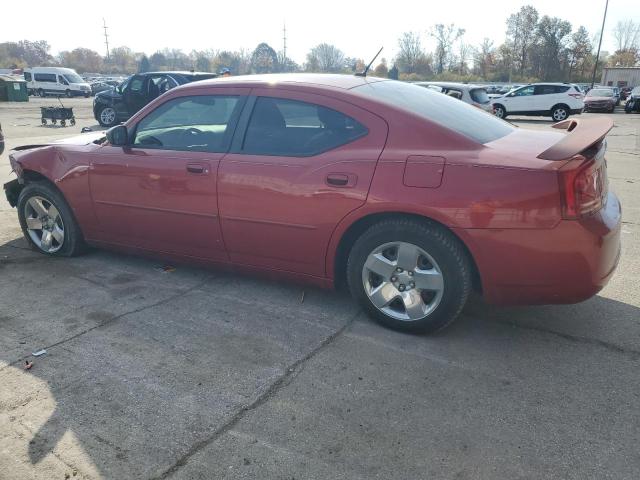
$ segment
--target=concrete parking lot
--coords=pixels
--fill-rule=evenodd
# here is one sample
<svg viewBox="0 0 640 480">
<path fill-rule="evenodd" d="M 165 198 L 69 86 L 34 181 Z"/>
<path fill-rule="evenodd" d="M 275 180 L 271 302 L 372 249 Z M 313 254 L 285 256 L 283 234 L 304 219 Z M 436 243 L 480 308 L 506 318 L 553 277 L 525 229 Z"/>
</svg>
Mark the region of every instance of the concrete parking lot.
<svg viewBox="0 0 640 480">
<path fill-rule="evenodd" d="M 0 198 L 0 479 L 241 479 L 637 479 L 640 471 L 640 143 L 640 115 L 625 115 L 620 108 L 613 116 L 615 124 L 608 141 L 608 176 L 623 205 L 623 252 L 618 271 L 608 286 L 594 298 L 578 305 L 496 309 L 474 298 L 455 325 L 434 336 L 412 336 L 389 331 L 369 321 L 344 294 L 178 265 L 174 271 L 161 271 L 161 262 L 102 251 L 71 259 L 51 259 L 30 251 L 21 234 L 15 210 Z M 0 119 L 9 147 L 77 134 L 83 126 L 95 126 L 90 99 L 62 100 L 77 113 L 76 127 L 40 126 L 39 106 L 56 104 L 56 99 L 33 99 L 27 104 L 0 104 Z M 539 118 L 509 118 L 523 128 L 549 128 L 550 120 Z M 6 151 L 0 158 L 0 184 L 11 179 Z M 31 370 L 22 368 L 26 360 L 35 362 Z M 42 348 L 48 352 L 35 358 L 32 353 Z"/>
</svg>

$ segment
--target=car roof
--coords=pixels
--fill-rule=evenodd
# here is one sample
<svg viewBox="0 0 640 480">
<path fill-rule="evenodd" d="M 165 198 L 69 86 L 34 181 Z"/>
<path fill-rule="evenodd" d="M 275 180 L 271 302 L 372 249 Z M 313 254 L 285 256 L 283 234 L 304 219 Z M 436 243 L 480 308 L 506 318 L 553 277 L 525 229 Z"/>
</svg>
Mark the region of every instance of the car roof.
<svg viewBox="0 0 640 480">
<path fill-rule="evenodd" d="M 450 88 L 454 88 L 466 90 L 474 89 L 479 88 L 486 88 L 486 86 L 482 85 L 461 83 L 457 82 L 436 82 L 425 81 L 421 82 L 414 82 L 418 85 L 432 85 L 440 87 Z"/>
<path fill-rule="evenodd" d="M 152 72 L 146 72 L 138 74 L 140 75 L 156 75 L 160 74 L 177 75 L 216 75 L 215 73 L 205 72 L 183 71 L 154 71 Z"/>
<path fill-rule="evenodd" d="M 229 84 L 235 86 L 246 85 L 254 87 L 259 85 L 270 86 L 281 84 L 285 84 L 308 85 L 316 87 L 336 88 L 348 90 L 364 84 L 388 80 L 383 78 L 371 77 L 363 77 L 354 75 L 336 74 L 296 73 L 282 73 L 280 74 L 263 74 L 225 77 L 221 77 L 199 81 L 190 85 L 196 86 Z"/>
</svg>

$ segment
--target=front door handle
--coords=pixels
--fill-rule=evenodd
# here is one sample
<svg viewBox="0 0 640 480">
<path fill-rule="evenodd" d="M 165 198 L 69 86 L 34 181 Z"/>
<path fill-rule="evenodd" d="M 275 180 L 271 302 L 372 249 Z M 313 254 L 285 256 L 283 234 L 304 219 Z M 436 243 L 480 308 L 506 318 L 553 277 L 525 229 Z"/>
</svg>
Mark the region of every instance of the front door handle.
<svg viewBox="0 0 640 480">
<path fill-rule="evenodd" d="M 207 164 L 197 163 L 188 163 L 186 167 L 186 169 L 188 173 L 197 174 L 203 174 L 205 175 L 209 173 L 209 167 Z"/>
<path fill-rule="evenodd" d="M 337 187 L 352 187 L 356 184 L 357 176 L 352 174 L 336 173 L 331 173 L 327 175 L 326 180 L 327 185 Z"/>
</svg>

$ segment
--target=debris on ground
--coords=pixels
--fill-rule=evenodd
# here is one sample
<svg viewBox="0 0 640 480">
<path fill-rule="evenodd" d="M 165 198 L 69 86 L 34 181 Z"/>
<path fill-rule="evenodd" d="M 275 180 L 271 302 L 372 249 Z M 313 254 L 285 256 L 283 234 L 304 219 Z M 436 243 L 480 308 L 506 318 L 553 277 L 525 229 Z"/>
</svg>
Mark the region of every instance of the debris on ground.
<svg viewBox="0 0 640 480">
<path fill-rule="evenodd" d="M 32 352 L 32 355 L 37 357 L 43 355 L 47 353 L 46 349 L 42 349 L 35 352 Z"/>
<path fill-rule="evenodd" d="M 33 366 L 33 362 L 26 360 L 25 362 L 24 369 L 26 370 L 30 370 Z"/>
</svg>

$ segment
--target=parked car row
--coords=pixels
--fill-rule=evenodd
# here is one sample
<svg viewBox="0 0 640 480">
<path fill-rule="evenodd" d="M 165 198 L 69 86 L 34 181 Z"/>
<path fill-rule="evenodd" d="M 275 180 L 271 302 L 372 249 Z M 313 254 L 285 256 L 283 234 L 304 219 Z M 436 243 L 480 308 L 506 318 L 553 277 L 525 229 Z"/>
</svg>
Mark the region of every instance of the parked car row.
<svg viewBox="0 0 640 480">
<path fill-rule="evenodd" d="M 442 93 L 489 112 L 493 112 L 491 105 L 486 89 L 482 86 L 476 85 L 451 82 L 416 82 L 415 84 L 423 87 L 427 87 Z"/>
</svg>

